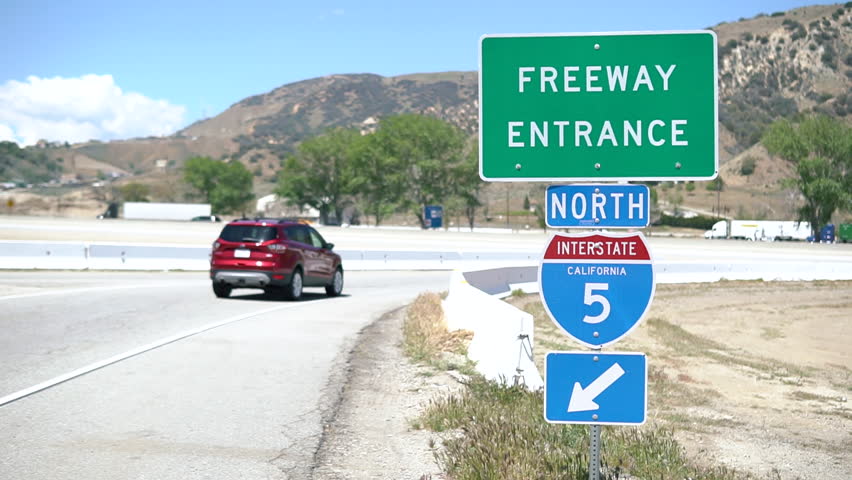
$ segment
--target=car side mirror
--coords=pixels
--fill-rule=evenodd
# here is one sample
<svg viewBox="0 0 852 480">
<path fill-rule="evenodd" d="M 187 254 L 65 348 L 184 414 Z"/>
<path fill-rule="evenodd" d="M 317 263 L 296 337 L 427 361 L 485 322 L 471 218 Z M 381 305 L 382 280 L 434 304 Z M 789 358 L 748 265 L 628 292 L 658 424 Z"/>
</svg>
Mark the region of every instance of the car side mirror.
<svg viewBox="0 0 852 480">
<path fill-rule="evenodd" d="M 327 243 L 323 246 L 328 250 L 332 250 L 334 248 L 334 244 L 332 243 Z"/>
</svg>

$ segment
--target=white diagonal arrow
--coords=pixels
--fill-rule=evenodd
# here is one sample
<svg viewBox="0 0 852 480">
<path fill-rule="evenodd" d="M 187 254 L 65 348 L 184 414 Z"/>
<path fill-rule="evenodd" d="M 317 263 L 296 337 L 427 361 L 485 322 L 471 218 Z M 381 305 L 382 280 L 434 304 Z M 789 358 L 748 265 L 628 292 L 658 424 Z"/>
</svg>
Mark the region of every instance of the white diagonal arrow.
<svg viewBox="0 0 852 480">
<path fill-rule="evenodd" d="M 625 372 L 619 364 L 615 363 L 608 369 L 584 389 L 579 382 L 575 382 L 567 411 L 572 412 L 587 411 L 599 409 L 599 405 L 593 401 L 594 399 L 621 377 Z"/>
</svg>

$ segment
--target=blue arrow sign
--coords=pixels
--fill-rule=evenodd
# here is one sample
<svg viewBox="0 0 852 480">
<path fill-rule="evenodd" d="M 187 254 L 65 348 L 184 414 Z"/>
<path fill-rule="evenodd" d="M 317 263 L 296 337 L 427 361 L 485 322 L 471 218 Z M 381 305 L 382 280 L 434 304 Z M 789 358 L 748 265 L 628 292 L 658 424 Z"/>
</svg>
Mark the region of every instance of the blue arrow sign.
<svg viewBox="0 0 852 480">
<path fill-rule="evenodd" d="M 626 234 L 594 233 L 555 234 L 545 249 L 539 270 L 539 285 L 542 302 L 551 319 L 568 335 L 582 344 L 594 348 L 613 343 L 628 334 L 641 320 L 648 310 L 655 290 L 653 266 L 649 250 L 641 233 Z"/>
<path fill-rule="evenodd" d="M 561 352 L 550 352 L 546 355 L 545 364 L 544 416 L 547 422 L 558 423 L 627 425 L 643 424 L 646 420 L 647 402 L 647 357 L 641 353 Z"/>
<path fill-rule="evenodd" d="M 555 185 L 547 187 L 545 202 L 546 214 L 545 218 L 547 226 L 555 228 L 569 227 L 602 228 L 641 228 L 649 226 L 649 189 L 646 185 L 630 184 L 575 184 L 573 185 Z"/>
</svg>

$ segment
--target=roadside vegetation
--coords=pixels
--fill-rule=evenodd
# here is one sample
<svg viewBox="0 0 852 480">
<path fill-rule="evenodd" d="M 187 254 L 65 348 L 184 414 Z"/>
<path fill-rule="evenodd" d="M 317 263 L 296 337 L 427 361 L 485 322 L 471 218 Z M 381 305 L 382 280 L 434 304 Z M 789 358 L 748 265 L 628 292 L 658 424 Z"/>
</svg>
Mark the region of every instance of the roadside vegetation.
<svg viewBox="0 0 852 480">
<path fill-rule="evenodd" d="M 427 428 L 442 435 L 442 443 L 434 448 L 435 458 L 444 472 L 453 480 L 508 479 L 588 479 L 589 428 L 584 425 L 560 425 L 546 423 L 543 417 L 543 392 L 490 382 L 469 370 L 461 392 L 431 400 L 426 410 L 412 424 L 417 428 Z M 663 479 L 744 479 L 750 476 L 722 467 L 699 466 L 690 461 L 671 430 L 661 424 L 651 422 L 640 427 L 602 427 L 602 479 L 644 478 Z M 425 294 L 419 297 L 409 309 L 404 326 L 404 348 L 407 355 L 415 361 L 441 368 L 448 353 L 458 355 L 466 343 L 455 334 L 446 332 L 439 295 Z M 649 380 L 654 397 L 673 399 L 686 397 L 700 402 L 703 394 L 690 392 L 682 384 L 667 377 L 664 372 L 652 369 Z M 514 295 L 512 299 L 540 309 L 539 302 L 524 302 L 524 296 Z M 543 349 L 568 347 L 560 343 L 552 342 Z M 537 329 L 544 319 L 536 314 Z"/>
<path fill-rule="evenodd" d="M 472 226 L 475 209 L 479 206 L 478 193 L 483 184 L 478 175 L 478 146 L 474 138 L 466 136 L 463 131 L 449 123 L 431 116 L 410 114 L 383 117 L 374 133 L 363 135 L 356 129 L 333 128 L 320 135 L 304 140 L 293 154 L 284 159 L 275 192 L 295 206 L 307 205 L 317 209 L 323 224 L 333 215 L 337 221 L 342 221 L 344 209 L 354 206 L 373 218 L 376 225 L 395 212 L 405 212 L 415 216 L 420 225 L 427 226 L 423 208 L 428 205 L 444 205 L 448 215 L 464 215 Z"/>
</svg>

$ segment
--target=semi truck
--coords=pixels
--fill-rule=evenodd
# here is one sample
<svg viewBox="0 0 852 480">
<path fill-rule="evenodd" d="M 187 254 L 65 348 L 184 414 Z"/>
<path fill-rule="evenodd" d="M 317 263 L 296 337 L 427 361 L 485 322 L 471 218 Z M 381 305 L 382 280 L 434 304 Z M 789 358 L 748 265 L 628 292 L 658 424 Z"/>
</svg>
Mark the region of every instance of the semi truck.
<svg viewBox="0 0 852 480">
<path fill-rule="evenodd" d="M 123 218 L 127 219 L 146 220 L 172 220 L 189 221 L 196 217 L 206 216 L 211 218 L 211 204 L 168 203 L 126 202 L 123 205 Z M 111 204 L 107 211 L 98 218 L 118 218 L 118 209 L 117 204 Z"/>
<path fill-rule="evenodd" d="M 756 220 L 721 220 L 714 224 L 711 230 L 706 231 L 704 235 L 706 239 L 742 239 L 754 241 L 806 241 L 812 234 L 809 222 Z"/>
</svg>

